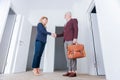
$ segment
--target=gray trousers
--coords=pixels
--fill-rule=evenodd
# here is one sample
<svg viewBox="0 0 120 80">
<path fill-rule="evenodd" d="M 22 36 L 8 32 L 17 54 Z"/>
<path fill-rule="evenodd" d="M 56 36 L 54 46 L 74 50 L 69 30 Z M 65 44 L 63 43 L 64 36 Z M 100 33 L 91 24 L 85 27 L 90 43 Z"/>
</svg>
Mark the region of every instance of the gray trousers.
<svg viewBox="0 0 120 80">
<path fill-rule="evenodd" d="M 67 46 L 73 43 L 73 41 L 65 41 L 64 44 L 65 54 L 67 63 L 68 71 L 76 71 L 77 69 L 77 59 L 68 59 L 67 54 Z"/>
</svg>

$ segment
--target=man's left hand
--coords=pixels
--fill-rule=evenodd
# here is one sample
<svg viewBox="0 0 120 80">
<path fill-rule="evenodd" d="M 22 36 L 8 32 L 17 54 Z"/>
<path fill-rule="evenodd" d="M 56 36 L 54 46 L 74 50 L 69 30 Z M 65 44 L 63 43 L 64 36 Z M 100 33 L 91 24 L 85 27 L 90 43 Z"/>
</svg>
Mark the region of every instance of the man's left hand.
<svg viewBox="0 0 120 80">
<path fill-rule="evenodd" d="M 73 43 L 77 43 L 77 39 L 73 39 Z"/>
</svg>

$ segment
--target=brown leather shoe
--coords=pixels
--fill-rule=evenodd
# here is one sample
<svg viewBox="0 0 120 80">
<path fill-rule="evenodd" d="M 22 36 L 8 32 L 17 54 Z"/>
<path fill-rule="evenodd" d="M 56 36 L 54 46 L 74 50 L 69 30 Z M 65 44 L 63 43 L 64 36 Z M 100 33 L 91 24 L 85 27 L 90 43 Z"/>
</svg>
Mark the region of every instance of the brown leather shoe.
<svg viewBox="0 0 120 80">
<path fill-rule="evenodd" d="M 67 72 L 66 74 L 63 74 L 63 76 L 68 76 L 72 73 Z"/>
<path fill-rule="evenodd" d="M 69 77 L 76 77 L 77 76 L 76 73 L 73 73 L 69 74 Z"/>
</svg>

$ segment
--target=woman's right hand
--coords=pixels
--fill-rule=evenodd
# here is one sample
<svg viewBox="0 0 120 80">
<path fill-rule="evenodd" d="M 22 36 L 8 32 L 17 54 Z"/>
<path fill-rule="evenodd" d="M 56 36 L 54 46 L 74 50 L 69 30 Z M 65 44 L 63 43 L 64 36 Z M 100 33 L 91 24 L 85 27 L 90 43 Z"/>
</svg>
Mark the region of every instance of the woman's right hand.
<svg viewBox="0 0 120 80">
<path fill-rule="evenodd" d="M 51 36 L 55 38 L 57 37 L 56 33 L 52 33 Z"/>
</svg>

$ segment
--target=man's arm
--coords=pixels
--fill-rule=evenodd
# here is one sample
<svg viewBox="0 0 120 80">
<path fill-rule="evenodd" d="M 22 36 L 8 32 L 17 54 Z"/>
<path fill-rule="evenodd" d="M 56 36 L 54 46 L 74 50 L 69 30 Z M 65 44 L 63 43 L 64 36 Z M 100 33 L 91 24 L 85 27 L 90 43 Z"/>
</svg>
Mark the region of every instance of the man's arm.
<svg viewBox="0 0 120 80">
<path fill-rule="evenodd" d="M 56 37 L 63 37 L 64 36 L 64 32 L 60 33 L 62 34 L 56 34 Z"/>
</svg>

